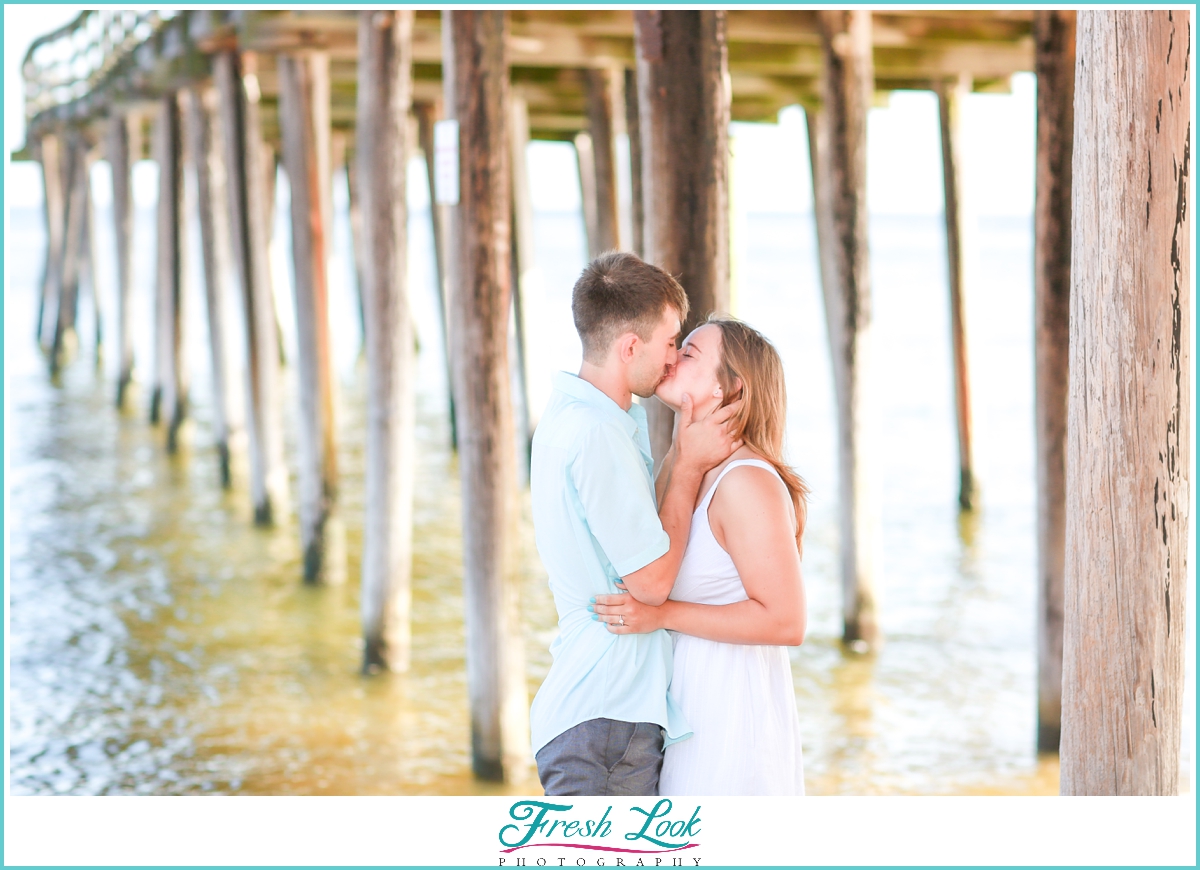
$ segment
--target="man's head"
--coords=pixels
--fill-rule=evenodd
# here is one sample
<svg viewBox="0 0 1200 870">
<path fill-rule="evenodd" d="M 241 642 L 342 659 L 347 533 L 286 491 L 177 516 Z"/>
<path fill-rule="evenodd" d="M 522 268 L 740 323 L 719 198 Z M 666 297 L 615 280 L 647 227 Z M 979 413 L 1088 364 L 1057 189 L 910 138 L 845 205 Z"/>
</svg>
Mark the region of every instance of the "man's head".
<svg viewBox="0 0 1200 870">
<path fill-rule="evenodd" d="M 595 366 L 619 365 L 624 368 L 631 392 L 642 397 L 649 397 L 676 360 L 676 342 L 682 321 L 688 314 L 688 300 L 682 287 L 669 274 L 628 252 L 608 252 L 596 258 L 584 270 L 573 289 L 572 302 L 573 319 L 582 343 L 584 360 Z"/>
</svg>

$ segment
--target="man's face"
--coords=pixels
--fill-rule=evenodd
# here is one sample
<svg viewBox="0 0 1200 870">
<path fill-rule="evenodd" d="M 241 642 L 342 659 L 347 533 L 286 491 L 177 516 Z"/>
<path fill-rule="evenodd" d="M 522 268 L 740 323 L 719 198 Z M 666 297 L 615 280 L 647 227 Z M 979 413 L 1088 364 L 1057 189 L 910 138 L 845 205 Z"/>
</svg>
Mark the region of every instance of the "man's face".
<svg viewBox="0 0 1200 870">
<path fill-rule="evenodd" d="M 667 306 L 659 323 L 648 341 L 639 340 L 635 346 L 635 355 L 631 365 L 630 390 L 636 395 L 645 398 L 653 395 L 659 384 L 677 362 L 677 351 L 676 342 L 681 330 L 679 315 L 673 308 Z"/>
</svg>

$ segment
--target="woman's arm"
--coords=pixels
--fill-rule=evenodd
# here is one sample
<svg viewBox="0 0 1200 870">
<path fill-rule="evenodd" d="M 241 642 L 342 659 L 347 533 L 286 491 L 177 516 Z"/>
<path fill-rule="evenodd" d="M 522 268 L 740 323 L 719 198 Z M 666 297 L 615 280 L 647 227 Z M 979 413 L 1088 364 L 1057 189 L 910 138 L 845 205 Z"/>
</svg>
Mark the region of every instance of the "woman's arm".
<svg viewBox="0 0 1200 870">
<path fill-rule="evenodd" d="M 616 634 L 639 633 L 665 628 L 716 641 L 747 644 L 799 645 L 804 639 L 806 624 L 806 606 L 799 555 L 796 549 L 791 500 L 783 484 L 767 470 L 746 465 L 727 474 L 709 507 L 709 520 L 715 536 L 731 555 L 750 600 L 727 605 L 707 605 L 669 600 L 659 607 L 644 605 L 627 595 L 596 596 L 595 612 Z"/>
</svg>

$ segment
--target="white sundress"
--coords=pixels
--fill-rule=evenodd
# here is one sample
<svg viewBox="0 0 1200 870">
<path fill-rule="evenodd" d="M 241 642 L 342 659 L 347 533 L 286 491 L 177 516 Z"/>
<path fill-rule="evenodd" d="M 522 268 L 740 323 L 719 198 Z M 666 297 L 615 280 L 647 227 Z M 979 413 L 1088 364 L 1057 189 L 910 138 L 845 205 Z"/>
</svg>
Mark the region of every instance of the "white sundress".
<svg viewBox="0 0 1200 870">
<path fill-rule="evenodd" d="M 708 640 L 671 631 L 674 644 L 673 674 L 669 693 L 679 705 L 694 735 L 666 747 L 658 791 L 663 795 L 804 795 L 804 779 L 800 727 L 788 650 L 783 646 L 736 644 Z M 724 468 L 693 514 L 689 540 L 670 599 L 719 606 L 749 599 L 731 557 L 717 542 L 708 523 L 708 507 L 718 486 L 729 471 L 741 465 L 755 465 L 779 474 L 763 460 L 735 460 Z"/>
</svg>

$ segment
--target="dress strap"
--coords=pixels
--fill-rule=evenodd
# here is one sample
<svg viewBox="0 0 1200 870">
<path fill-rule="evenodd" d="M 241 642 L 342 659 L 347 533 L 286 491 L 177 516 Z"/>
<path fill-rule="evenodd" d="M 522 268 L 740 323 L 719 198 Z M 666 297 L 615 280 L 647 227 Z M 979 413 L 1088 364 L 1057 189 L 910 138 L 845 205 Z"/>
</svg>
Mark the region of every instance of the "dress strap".
<svg viewBox="0 0 1200 870">
<path fill-rule="evenodd" d="M 706 510 L 715 492 L 726 474 L 737 466 L 751 465 L 763 468 L 769 471 L 782 481 L 776 469 L 769 463 L 764 460 L 750 458 L 732 461 L 723 469 L 716 480 L 705 495 L 696 511 Z"/>
</svg>

